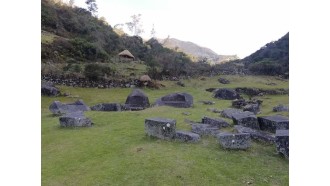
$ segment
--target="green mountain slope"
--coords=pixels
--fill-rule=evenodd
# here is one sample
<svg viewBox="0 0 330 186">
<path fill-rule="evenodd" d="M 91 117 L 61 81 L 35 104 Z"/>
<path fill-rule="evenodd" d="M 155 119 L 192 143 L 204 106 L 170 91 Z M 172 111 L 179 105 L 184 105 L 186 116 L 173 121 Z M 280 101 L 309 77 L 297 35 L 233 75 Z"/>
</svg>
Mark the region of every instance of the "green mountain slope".
<svg viewBox="0 0 330 186">
<path fill-rule="evenodd" d="M 289 72 L 289 33 L 288 33 L 282 37 L 278 40 L 267 44 L 252 54 L 241 60 L 250 71 L 257 74 L 274 75 L 284 74 L 288 74 Z"/>
</svg>

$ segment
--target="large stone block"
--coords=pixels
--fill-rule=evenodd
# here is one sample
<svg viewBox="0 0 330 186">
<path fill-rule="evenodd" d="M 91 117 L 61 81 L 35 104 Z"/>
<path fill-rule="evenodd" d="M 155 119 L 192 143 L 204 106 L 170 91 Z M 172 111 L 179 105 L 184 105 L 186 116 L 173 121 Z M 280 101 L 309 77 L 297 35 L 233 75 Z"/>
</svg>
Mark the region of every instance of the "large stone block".
<svg viewBox="0 0 330 186">
<path fill-rule="evenodd" d="M 49 110 L 54 114 L 59 115 L 69 113 L 77 112 L 82 111 L 87 111 L 91 109 L 81 100 L 79 100 L 73 103 L 67 103 L 69 104 L 62 103 L 59 101 L 55 101 L 49 106 Z"/>
<path fill-rule="evenodd" d="M 239 125 L 235 125 L 234 127 L 238 133 L 249 133 L 252 139 L 255 140 L 264 142 L 269 143 L 275 143 L 275 136 L 273 134 L 266 132 L 258 130 L 256 130 L 246 127 Z"/>
<path fill-rule="evenodd" d="M 173 93 L 160 98 L 161 99 L 156 100 L 156 106 L 163 106 L 163 105 L 176 107 L 181 108 L 185 108 L 192 107 L 193 105 L 193 99 L 192 95 L 191 95 L 187 93 Z"/>
<path fill-rule="evenodd" d="M 228 149 L 246 149 L 250 147 L 251 145 L 251 141 L 250 134 L 245 133 L 235 134 L 224 133 L 220 133 L 217 137 L 220 144 L 223 148 Z"/>
<path fill-rule="evenodd" d="M 198 134 L 186 131 L 176 131 L 176 134 L 175 139 L 179 141 L 186 142 L 198 142 L 200 140 L 200 136 Z"/>
<path fill-rule="evenodd" d="M 191 124 L 192 128 L 192 132 L 198 134 L 202 136 L 212 135 L 213 136 L 214 136 L 221 132 L 220 131 L 218 127 L 215 127 L 209 124 Z"/>
<path fill-rule="evenodd" d="M 92 126 L 92 121 L 84 116 L 83 112 L 75 112 L 73 113 L 69 113 L 64 115 L 59 118 L 61 128 L 62 127 L 88 127 Z"/>
<path fill-rule="evenodd" d="M 273 106 L 273 111 L 276 112 L 288 112 L 289 111 L 289 107 L 287 106 L 285 106 L 281 104 L 278 105 L 274 107 Z"/>
<path fill-rule="evenodd" d="M 232 117 L 234 125 L 240 125 L 254 129 L 260 130 L 260 129 L 257 118 L 254 114 L 246 113 L 248 112 L 244 112 L 242 113 L 236 113 L 232 115 Z"/>
<path fill-rule="evenodd" d="M 60 90 L 59 89 L 55 87 L 53 83 L 49 82 L 42 81 L 41 86 L 41 95 L 50 96 L 56 96 L 60 94 Z"/>
<path fill-rule="evenodd" d="M 214 91 L 214 97 L 219 99 L 230 100 L 239 99 L 241 97 L 235 90 L 231 89 L 223 88 L 221 88 Z"/>
<path fill-rule="evenodd" d="M 222 110 L 220 115 L 223 117 L 227 118 L 232 119 L 232 116 L 237 113 L 245 113 L 247 114 L 254 115 L 254 113 L 246 111 L 245 112 L 239 109 L 234 109 L 230 108 L 228 109 L 224 109 L 223 112 Z"/>
<path fill-rule="evenodd" d="M 91 107 L 91 110 L 96 111 L 121 111 L 121 105 L 118 103 L 102 103 Z"/>
<path fill-rule="evenodd" d="M 151 136 L 156 137 L 162 139 L 171 139 L 175 137 L 176 133 L 176 120 L 172 119 L 160 118 L 147 118 L 149 119 L 145 119 L 145 131 L 148 136 Z"/>
<path fill-rule="evenodd" d="M 289 118 L 279 115 L 274 115 L 272 116 L 268 116 L 258 117 L 258 121 L 260 126 L 260 129 L 263 130 L 268 131 L 274 133 L 277 131 L 275 130 L 288 130 L 289 128 Z"/>
<path fill-rule="evenodd" d="M 277 152 L 282 154 L 287 158 L 289 158 L 289 130 L 276 130 L 275 139 Z"/>
<path fill-rule="evenodd" d="M 149 100 L 147 96 L 142 90 L 138 89 L 134 89 L 131 94 L 129 94 L 126 100 L 125 104 L 126 108 L 129 108 L 131 110 L 139 110 L 144 109 L 150 106 Z"/>
<path fill-rule="evenodd" d="M 229 123 L 224 120 L 220 118 L 212 118 L 205 116 L 202 119 L 202 123 L 205 124 L 210 124 L 212 126 L 219 127 L 217 128 L 228 127 L 229 125 Z"/>
</svg>

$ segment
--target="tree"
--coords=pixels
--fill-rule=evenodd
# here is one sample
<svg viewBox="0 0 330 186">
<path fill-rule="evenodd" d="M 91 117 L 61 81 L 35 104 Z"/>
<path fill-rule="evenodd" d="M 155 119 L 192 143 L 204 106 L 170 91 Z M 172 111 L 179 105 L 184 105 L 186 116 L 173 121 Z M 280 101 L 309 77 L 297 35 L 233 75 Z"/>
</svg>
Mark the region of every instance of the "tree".
<svg viewBox="0 0 330 186">
<path fill-rule="evenodd" d="M 154 26 L 154 23 L 152 26 L 151 34 L 151 38 L 154 38 L 156 33 Z"/>
<path fill-rule="evenodd" d="M 94 16 L 98 15 L 96 14 L 98 9 L 96 2 L 96 0 L 86 0 L 85 4 L 86 3 L 88 7 L 88 9 Z"/>
<path fill-rule="evenodd" d="M 74 3 L 74 0 L 70 0 L 69 2 L 69 6 L 72 7 L 73 7 Z"/>
<path fill-rule="evenodd" d="M 132 20 L 133 21 L 125 23 L 129 30 L 130 31 L 131 31 L 133 35 L 138 36 L 145 31 L 142 28 L 141 18 L 141 14 L 137 14 L 139 15 L 135 15 L 131 16 Z"/>
</svg>

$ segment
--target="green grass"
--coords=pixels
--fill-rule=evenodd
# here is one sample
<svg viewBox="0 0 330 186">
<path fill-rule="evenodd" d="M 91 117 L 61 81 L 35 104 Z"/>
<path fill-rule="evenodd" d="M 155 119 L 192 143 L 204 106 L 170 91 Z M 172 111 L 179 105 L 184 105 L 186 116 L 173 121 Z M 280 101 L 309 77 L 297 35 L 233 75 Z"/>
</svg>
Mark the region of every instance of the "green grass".
<svg viewBox="0 0 330 186">
<path fill-rule="evenodd" d="M 199 122 L 204 115 L 215 117 L 219 115 L 205 110 L 211 107 L 221 109 L 230 107 L 232 101 L 218 100 L 211 97 L 212 93 L 205 91 L 204 88 L 225 86 L 216 81 L 218 76 L 205 81 L 195 80 L 185 80 L 186 87 L 179 87 L 173 82 L 161 82 L 167 86 L 159 90 L 143 89 L 152 104 L 158 98 L 172 92 L 188 92 L 194 96 L 194 107 L 184 109 L 168 107 L 155 107 L 136 112 L 100 112 L 90 111 L 85 114 L 96 124 L 90 128 L 60 128 L 58 117 L 52 116 L 48 108 L 52 101 L 57 100 L 64 102 L 74 102 L 76 98 L 60 97 L 42 97 L 42 181 L 42 185 L 245 185 L 250 182 L 254 185 L 289 185 L 289 164 L 287 160 L 277 154 L 274 145 L 269 145 L 253 142 L 252 147 L 245 151 L 232 151 L 222 149 L 213 137 L 203 137 L 199 143 L 193 144 L 174 141 L 165 141 L 147 137 L 144 131 L 144 119 L 150 117 L 163 117 L 177 119 L 177 130 L 191 130 L 190 126 L 184 122 L 185 118 Z M 73 95 L 78 95 L 87 104 L 91 106 L 98 103 L 107 102 L 117 102 L 124 103 L 131 89 L 109 89 L 75 88 L 61 86 L 62 92 L 69 92 Z M 245 77 L 225 76 L 233 82 L 225 87 L 231 87 L 241 86 L 250 87 L 268 87 L 263 84 L 269 80 L 278 84 L 268 88 L 288 88 L 288 82 L 283 82 L 270 77 Z M 271 108 L 279 103 L 288 104 L 288 95 L 272 96 L 259 97 L 264 101 L 262 108 L 262 115 L 274 114 Z M 215 105 L 204 105 L 198 100 L 209 100 L 216 101 Z M 182 112 L 191 112 L 189 116 L 183 115 Z M 282 115 L 289 115 L 283 111 Z"/>
<path fill-rule="evenodd" d="M 46 31 L 42 31 L 41 34 L 41 43 L 50 44 L 53 42 L 56 37 L 60 37 L 52 33 Z"/>
</svg>

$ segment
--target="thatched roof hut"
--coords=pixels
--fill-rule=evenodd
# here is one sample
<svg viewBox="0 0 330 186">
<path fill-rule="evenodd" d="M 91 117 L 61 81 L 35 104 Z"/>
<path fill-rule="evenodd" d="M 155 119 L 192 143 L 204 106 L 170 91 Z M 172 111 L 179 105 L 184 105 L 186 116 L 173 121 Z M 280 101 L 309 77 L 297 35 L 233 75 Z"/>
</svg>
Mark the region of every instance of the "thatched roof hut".
<svg viewBox="0 0 330 186">
<path fill-rule="evenodd" d="M 127 50 L 125 50 L 121 52 L 118 54 L 121 58 L 122 57 L 132 59 L 134 60 L 136 58 Z"/>
<path fill-rule="evenodd" d="M 145 82 L 151 81 L 151 79 L 148 75 L 144 75 L 140 77 L 140 81 Z"/>
</svg>

